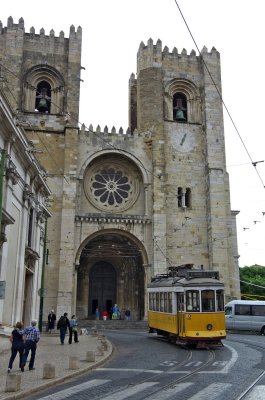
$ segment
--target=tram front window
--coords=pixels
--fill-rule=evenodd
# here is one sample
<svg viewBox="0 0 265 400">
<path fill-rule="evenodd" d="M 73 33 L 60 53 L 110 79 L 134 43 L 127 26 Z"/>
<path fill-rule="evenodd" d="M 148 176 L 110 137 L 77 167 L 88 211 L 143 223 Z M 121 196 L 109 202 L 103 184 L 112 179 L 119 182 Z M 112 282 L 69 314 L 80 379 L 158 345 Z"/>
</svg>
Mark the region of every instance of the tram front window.
<svg viewBox="0 0 265 400">
<path fill-rule="evenodd" d="M 224 291 L 222 290 L 217 290 L 216 293 L 217 309 L 217 311 L 224 311 Z"/>
<path fill-rule="evenodd" d="M 201 292 L 202 302 L 202 312 L 214 312 L 215 310 L 215 292 L 212 290 L 204 290 Z"/>
<path fill-rule="evenodd" d="M 186 292 L 186 311 L 200 312 L 200 304 L 199 291 L 195 290 L 191 290 Z"/>
</svg>

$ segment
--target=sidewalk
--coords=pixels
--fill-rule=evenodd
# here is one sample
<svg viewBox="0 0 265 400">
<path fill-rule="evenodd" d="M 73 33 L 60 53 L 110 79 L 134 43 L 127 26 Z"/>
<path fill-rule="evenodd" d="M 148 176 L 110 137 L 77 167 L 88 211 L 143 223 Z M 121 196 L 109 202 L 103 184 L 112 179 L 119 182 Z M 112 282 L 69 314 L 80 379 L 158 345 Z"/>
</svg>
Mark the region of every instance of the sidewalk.
<svg viewBox="0 0 265 400">
<path fill-rule="evenodd" d="M 103 335 L 99 335 L 96 331 L 89 331 L 89 334 L 79 335 L 79 343 L 68 344 L 68 336 L 66 336 L 65 344 L 61 345 L 58 333 L 47 334 L 46 332 L 41 334 L 41 339 L 38 344 L 34 366 L 35 370 L 29 371 L 27 362 L 24 373 L 21 372 L 18 366 L 19 362 L 19 356 L 18 354 L 13 364 L 13 368 L 11 374 L 7 374 L 8 364 L 11 352 L 10 353 L 11 344 L 8 337 L 0 336 L 0 400 L 26 399 L 26 396 L 31 394 L 41 389 L 50 387 L 67 379 L 78 375 L 82 373 L 93 369 L 108 359 L 112 353 L 112 345 Z M 20 390 L 15 392 L 5 392 L 7 375 L 16 374 L 21 375 L 21 383 Z M 55 378 L 47 379 L 43 379 L 43 368 L 46 363 L 55 365 Z M 69 369 L 69 357 L 77 357 L 77 365 L 78 369 Z M 88 351 L 95 352 L 95 362 L 90 362 L 86 361 L 86 356 Z M 107 348 L 99 355 L 98 347 L 102 348 L 102 342 L 107 341 Z"/>
</svg>

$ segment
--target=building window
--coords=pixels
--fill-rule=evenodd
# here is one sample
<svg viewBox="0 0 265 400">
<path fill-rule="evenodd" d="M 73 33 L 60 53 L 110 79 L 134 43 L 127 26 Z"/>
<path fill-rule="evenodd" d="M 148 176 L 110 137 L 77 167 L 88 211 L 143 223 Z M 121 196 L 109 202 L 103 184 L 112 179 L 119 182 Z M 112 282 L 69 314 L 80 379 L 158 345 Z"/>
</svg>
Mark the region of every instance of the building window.
<svg viewBox="0 0 265 400">
<path fill-rule="evenodd" d="M 27 243 L 28 247 L 32 247 L 33 230 L 33 216 L 34 212 L 33 208 L 31 208 L 29 214 L 28 232 L 28 238 Z"/>
<path fill-rule="evenodd" d="M 186 188 L 186 190 L 183 188 L 182 187 L 178 187 L 177 200 L 178 198 L 178 207 L 181 208 L 191 208 L 191 190 L 190 188 Z"/>
<path fill-rule="evenodd" d="M 36 94 L 35 107 L 35 111 L 41 112 L 44 113 L 50 113 L 51 99 L 51 88 L 49 84 L 45 81 L 41 81 L 37 86 Z"/>
<path fill-rule="evenodd" d="M 173 119 L 178 122 L 187 122 L 187 100 L 185 95 L 179 92 L 178 92 L 174 94 L 173 99 Z"/>
</svg>

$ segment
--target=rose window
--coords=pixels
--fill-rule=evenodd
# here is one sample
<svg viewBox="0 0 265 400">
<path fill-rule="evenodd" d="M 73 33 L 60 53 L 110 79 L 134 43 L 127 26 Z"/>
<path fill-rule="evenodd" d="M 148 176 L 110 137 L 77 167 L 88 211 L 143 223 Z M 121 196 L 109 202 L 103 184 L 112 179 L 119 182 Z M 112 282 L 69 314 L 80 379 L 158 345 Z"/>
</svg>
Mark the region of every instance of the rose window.
<svg viewBox="0 0 265 400">
<path fill-rule="evenodd" d="M 111 206 L 115 205 L 119 205 L 127 201 L 131 189 L 131 185 L 127 176 L 126 177 L 122 171 L 111 168 L 109 169 L 103 169 L 95 175 L 94 181 L 92 184 L 92 190 L 95 197 L 100 202 L 107 205 Z"/>
<path fill-rule="evenodd" d="M 85 192 L 90 202 L 99 209 L 109 211 L 113 210 L 120 211 L 127 209 L 135 202 L 139 194 L 139 171 L 131 164 L 130 164 L 125 160 L 121 162 L 120 161 L 111 159 L 107 161 L 98 161 L 95 165 L 88 169 L 85 179 Z"/>
</svg>

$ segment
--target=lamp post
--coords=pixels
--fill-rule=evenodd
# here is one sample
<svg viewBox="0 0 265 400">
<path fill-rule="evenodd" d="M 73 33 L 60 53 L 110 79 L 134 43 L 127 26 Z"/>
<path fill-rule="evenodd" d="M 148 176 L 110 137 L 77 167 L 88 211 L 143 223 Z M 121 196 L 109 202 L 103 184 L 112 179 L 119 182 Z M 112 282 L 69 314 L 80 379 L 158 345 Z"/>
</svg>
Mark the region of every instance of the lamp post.
<svg viewBox="0 0 265 400">
<path fill-rule="evenodd" d="M 47 237 L 47 216 L 45 216 L 45 220 L 44 237 L 43 253 L 42 266 L 41 280 L 40 297 L 39 317 L 39 329 L 41 333 L 42 331 L 43 314 L 44 294 L 44 287 L 45 269 L 46 257 Z"/>
</svg>

